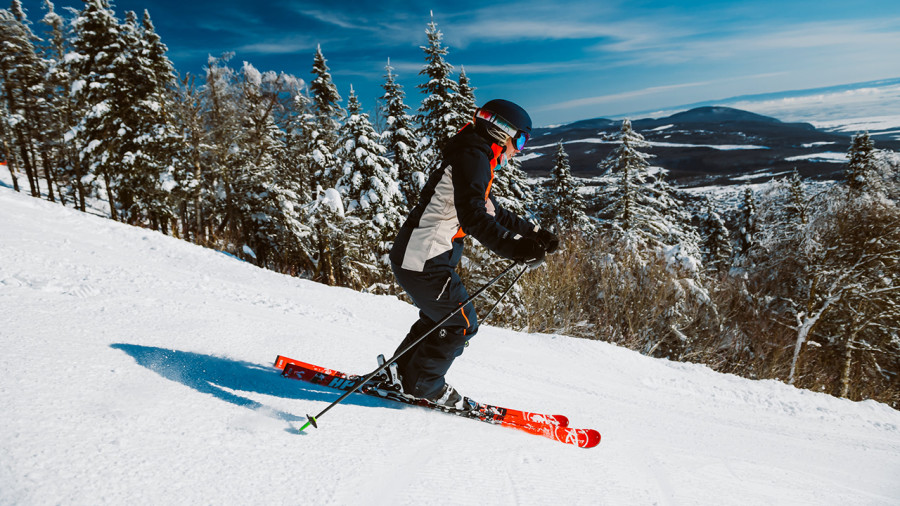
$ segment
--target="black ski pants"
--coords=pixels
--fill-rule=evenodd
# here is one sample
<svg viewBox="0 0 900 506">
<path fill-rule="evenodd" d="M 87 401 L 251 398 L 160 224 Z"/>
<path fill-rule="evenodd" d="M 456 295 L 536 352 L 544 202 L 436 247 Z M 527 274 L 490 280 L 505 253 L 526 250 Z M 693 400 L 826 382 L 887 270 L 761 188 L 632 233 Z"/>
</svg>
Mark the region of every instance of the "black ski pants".
<svg viewBox="0 0 900 506">
<path fill-rule="evenodd" d="M 401 374 L 404 391 L 418 397 L 430 398 L 440 393 L 445 383 L 444 377 L 455 359 L 462 354 L 467 342 L 478 330 L 477 317 L 473 306 L 470 302 L 439 329 L 434 331 L 397 361 L 399 373 Z M 468 297 L 467 291 L 454 268 L 448 265 L 430 266 L 423 272 L 409 271 L 392 263 L 392 268 L 398 282 L 420 310 L 419 319 L 412 326 L 409 333 L 397 349 L 395 354 L 414 342 L 448 314 L 459 307 Z"/>
</svg>

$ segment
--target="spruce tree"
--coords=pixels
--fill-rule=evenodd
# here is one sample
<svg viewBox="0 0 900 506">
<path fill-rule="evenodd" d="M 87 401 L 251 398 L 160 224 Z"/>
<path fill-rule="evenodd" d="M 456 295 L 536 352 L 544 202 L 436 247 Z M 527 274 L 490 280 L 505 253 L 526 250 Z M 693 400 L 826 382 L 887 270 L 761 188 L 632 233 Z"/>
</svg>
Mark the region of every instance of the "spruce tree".
<svg viewBox="0 0 900 506">
<path fill-rule="evenodd" d="M 378 231 L 376 239 L 383 240 L 392 238 L 398 228 L 403 215 L 403 203 L 397 180 L 397 174 L 391 161 L 385 157 L 386 149 L 379 141 L 379 137 L 369 120 L 368 114 L 363 112 L 358 99 L 351 86 L 351 93 L 348 101 L 347 116 L 339 132 L 340 141 L 337 153 L 338 159 L 342 161 L 342 175 L 338 183 L 338 187 L 344 197 L 345 212 L 371 222 Z"/>
<path fill-rule="evenodd" d="M 446 142 L 458 131 L 457 126 L 465 123 L 460 117 L 462 113 L 455 108 L 457 101 L 458 85 L 451 77 L 453 67 L 443 59 L 450 52 L 442 44 L 443 34 L 438 29 L 433 16 L 426 32 L 429 44 L 421 47 L 425 53 L 426 66 L 418 73 L 428 78 L 426 82 L 417 86 L 425 96 L 419 109 L 418 120 L 422 137 L 422 150 L 426 161 L 438 157 Z"/>
<path fill-rule="evenodd" d="M 45 107 L 42 117 L 43 129 L 43 158 L 47 166 L 48 174 L 52 175 L 61 203 L 65 205 L 69 199 L 78 204 L 81 184 L 72 177 L 72 153 L 63 136 L 69 129 L 71 114 L 75 107 L 68 95 L 70 77 L 63 62 L 68 50 L 68 40 L 66 34 L 65 22 L 61 16 L 55 12 L 54 3 L 45 0 L 45 14 L 41 21 L 49 32 L 46 42 L 42 48 L 42 57 L 45 62 L 46 68 L 42 89 L 42 96 Z"/>
<path fill-rule="evenodd" d="M 699 238 L 690 223 L 690 217 L 683 209 L 683 205 L 665 181 L 662 168 L 651 174 L 649 160 L 652 156 L 638 150 L 648 145 L 643 136 L 633 130 L 631 122 L 625 119 L 617 137 L 619 144 L 598 167 L 604 171 L 608 189 L 600 197 L 604 204 L 598 216 L 615 230 L 622 233 L 630 240 L 656 251 L 664 252 L 669 261 L 690 270 L 696 270 L 700 261 Z"/>
<path fill-rule="evenodd" d="M 42 97 L 40 91 L 46 66 L 36 51 L 36 44 L 39 40 L 31 30 L 30 24 L 19 0 L 13 0 L 9 10 L 0 10 L 0 79 L 2 86 L 2 98 L 5 102 L 7 114 L 4 119 L 8 123 L 5 128 L 10 135 L 13 146 L 8 146 L 7 161 L 22 167 L 27 176 L 32 196 L 41 197 L 38 163 L 38 146 L 41 140 L 42 120 Z M 48 193 L 52 197 L 52 186 Z"/>
<path fill-rule="evenodd" d="M 320 46 L 318 46 L 314 59 L 312 73 L 316 76 L 309 86 L 312 102 L 312 108 L 316 121 L 316 129 L 310 133 L 315 140 L 317 147 L 312 153 L 311 167 L 320 185 L 326 188 L 333 187 L 340 175 L 334 154 L 338 146 L 338 131 L 340 127 L 340 118 L 344 115 L 344 111 L 339 104 L 341 98 L 333 81 Z"/>
<path fill-rule="evenodd" d="M 641 192 L 648 180 L 651 155 L 642 152 L 638 149 L 648 145 L 642 136 L 633 130 L 630 120 L 625 119 L 617 138 L 619 144 L 598 167 L 608 180 L 605 206 L 600 213 L 600 217 L 606 220 L 617 228 L 627 232 L 637 231 L 659 238 L 664 232 L 661 226 L 661 217 L 657 210 L 650 206 L 648 200 Z"/>
<path fill-rule="evenodd" d="M 729 231 L 719 213 L 715 211 L 711 203 L 707 202 L 706 210 L 702 217 L 700 231 L 703 241 L 701 248 L 704 264 L 709 268 L 717 272 L 727 271 L 730 267 L 733 253 Z"/>
<path fill-rule="evenodd" d="M 457 86 L 458 93 L 455 96 L 454 110 L 458 113 L 458 122 L 455 126 L 457 131 L 473 119 L 475 112 L 477 108 L 477 104 L 474 93 L 475 88 L 471 86 L 471 83 L 465 71 L 465 67 L 461 66 Z"/>
<path fill-rule="evenodd" d="M 90 181 L 101 180 L 105 188 L 112 218 L 118 220 L 118 204 L 115 193 L 119 175 L 120 131 L 124 127 L 119 123 L 123 115 L 122 104 L 129 98 L 129 91 L 119 83 L 120 79 L 127 81 L 129 55 L 124 51 L 118 21 L 107 0 L 88 0 L 83 9 L 71 23 L 75 34 L 72 40 L 72 52 L 65 58 L 72 66 L 73 81 L 71 87 L 72 96 L 79 103 L 78 122 L 67 135 L 75 144 L 82 167 L 81 179 Z"/>
<path fill-rule="evenodd" d="M 546 226 L 557 233 L 576 231 L 590 232 L 591 223 L 586 213 L 586 204 L 583 195 L 579 192 L 584 185 L 572 176 L 568 157 L 561 140 L 558 144 L 556 158 L 554 166 L 551 170 L 550 178 L 543 192 L 543 205 L 541 215 Z"/>
<path fill-rule="evenodd" d="M 744 192 L 742 203 L 739 208 L 738 229 L 738 233 L 736 239 L 736 252 L 742 259 L 745 263 L 749 260 L 749 256 L 757 243 L 757 217 L 756 200 L 752 190 L 748 186 Z"/>
<path fill-rule="evenodd" d="M 351 87 L 347 108 L 347 116 L 339 132 L 340 146 L 336 154 L 342 164 L 342 175 L 337 186 L 343 197 L 347 223 L 354 226 L 352 232 L 346 237 L 348 261 L 341 263 L 346 271 L 356 271 L 352 282 L 367 287 L 374 283 L 389 283 L 392 276 L 389 266 L 384 260 L 390 249 L 390 245 L 405 215 L 405 207 L 399 186 L 397 172 L 391 161 L 385 156 L 386 148 L 380 143 L 379 138 L 366 113 L 362 112 L 358 98 Z"/>
<path fill-rule="evenodd" d="M 874 144 L 867 131 L 854 136 L 848 154 L 849 161 L 845 171 L 845 177 L 848 187 L 854 192 L 867 192 L 877 190 L 878 179 L 875 166 L 875 151 Z"/>
<path fill-rule="evenodd" d="M 145 223 L 152 228 L 168 233 L 168 224 L 176 215 L 170 193 L 176 185 L 171 169 L 174 150 L 179 141 L 170 121 L 170 91 L 174 82 L 174 68 L 166 53 L 167 49 L 155 32 L 149 13 L 145 12 L 140 26 L 135 13 L 128 12 L 120 31 L 122 48 L 127 56 L 127 63 L 121 67 L 119 85 L 121 95 L 117 99 L 116 115 L 119 126 L 118 151 L 112 155 L 118 161 L 119 183 L 119 199 L 124 221 L 132 223 Z"/>
<path fill-rule="evenodd" d="M 312 115 L 305 129 L 310 143 L 306 164 L 310 172 L 314 197 L 309 207 L 308 216 L 314 231 L 311 248 L 315 256 L 315 279 L 328 284 L 343 284 L 340 261 L 344 254 L 343 250 L 344 212 L 341 200 L 335 201 L 335 187 L 341 175 L 341 165 L 336 155 L 340 120 L 344 113 L 338 103 L 341 99 L 330 75 L 321 47 L 317 47 L 312 73 L 317 77 L 309 84 Z"/>
<path fill-rule="evenodd" d="M 418 134 L 415 129 L 413 118 L 406 112 L 409 108 L 404 102 L 405 94 L 402 85 L 396 82 L 392 67 L 388 61 L 385 78 L 382 113 L 386 123 L 386 128 L 382 134 L 382 139 L 387 149 L 387 156 L 392 160 L 396 169 L 401 192 L 408 208 L 414 207 L 414 202 L 425 183 L 424 166 L 421 154 L 418 150 Z"/>
<path fill-rule="evenodd" d="M 805 225 L 809 222 L 808 213 L 808 200 L 802 179 L 796 169 L 794 169 L 790 181 L 789 193 L 790 197 L 787 209 L 788 213 L 795 225 Z"/>
</svg>

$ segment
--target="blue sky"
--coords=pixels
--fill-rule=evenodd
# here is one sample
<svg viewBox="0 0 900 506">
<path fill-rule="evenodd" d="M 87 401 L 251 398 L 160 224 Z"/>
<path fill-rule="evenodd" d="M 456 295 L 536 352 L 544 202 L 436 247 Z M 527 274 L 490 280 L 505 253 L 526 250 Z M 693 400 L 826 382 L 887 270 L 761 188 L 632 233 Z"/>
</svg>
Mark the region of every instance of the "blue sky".
<svg viewBox="0 0 900 506">
<path fill-rule="evenodd" d="M 406 91 L 408 106 L 418 108 L 424 58 L 421 48 L 431 10 L 450 52 L 446 59 L 457 68 L 464 65 L 480 104 L 492 98 L 506 98 L 524 105 L 538 126 L 598 117 L 611 117 L 742 95 L 812 88 L 900 77 L 900 3 L 894 0 L 816 1 L 768 0 L 668 2 L 658 1 L 523 0 L 512 3 L 492 4 L 486 1 L 447 1 L 440 3 L 382 0 L 311 2 L 295 0 L 249 1 L 227 0 L 117 0 L 112 4 L 121 19 L 127 10 L 149 11 L 178 71 L 201 74 L 208 56 L 234 51 L 233 65 L 238 68 L 247 60 L 260 70 L 284 71 L 308 80 L 315 48 L 320 43 L 342 97 L 346 98 L 352 84 L 365 108 L 372 108 L 380 93 L 388 57 Z M 30 19 L 36 22 L 43 16 L 42 0 L 23 0 Z M 57 12 L 66 6 L 82 8 L 78 0 L 57 0 Z"/>
</svg>

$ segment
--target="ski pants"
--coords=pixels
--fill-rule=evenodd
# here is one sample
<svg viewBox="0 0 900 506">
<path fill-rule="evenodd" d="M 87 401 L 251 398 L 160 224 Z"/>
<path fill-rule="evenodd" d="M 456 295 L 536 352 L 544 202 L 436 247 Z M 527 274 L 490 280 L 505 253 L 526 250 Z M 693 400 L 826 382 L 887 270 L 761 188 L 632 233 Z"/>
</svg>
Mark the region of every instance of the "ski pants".
<svg viewBox="0 0 900 506">
<path fill-rule="evenodd" d="M 404 391 L 418 397 L 430 398 L 440 393 L 445 383 L 444 377 L 455 359 L 462 354 L 467 342 L 479 330 L 474 305 L 470 303 L 403 356 L 396 361 L 402 380 Z M 420 310 L 419 319 L 412 326 L 409 333 L 397 349 L 395 355 L 431 329 L 450 312 L 458 308 L 468 297 L 465 287 L 452 266 L 431 266 L 423 272 L 409 271 L 392 263 L 392 268 L 398 282 Z"/>
</svg>

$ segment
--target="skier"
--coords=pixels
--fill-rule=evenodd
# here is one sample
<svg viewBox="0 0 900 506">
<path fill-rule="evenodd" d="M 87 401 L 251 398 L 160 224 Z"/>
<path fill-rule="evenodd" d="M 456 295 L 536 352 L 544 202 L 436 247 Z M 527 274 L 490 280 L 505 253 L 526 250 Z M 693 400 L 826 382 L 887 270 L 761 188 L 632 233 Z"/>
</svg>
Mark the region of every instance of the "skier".
<svg viewBox="0 0 900 506">
<path fill-rule="evenodd" d="M 558 249 L 559 240 L 555 235 L 500 207 L 490 194 L 495 169 L 502 169 L 524 146 L 530 137 L 532 122 L 526 110 L 508 100 L 490 100 L 476 111 L 472 121 L 451 138 L 442 153 L 441 163 L 430 175 L 417 204 L 399 231 L 390 254 L 392 269 L 398 282 L 420 310 L 420 318 L 413 325 L 395 354 L 414 342 L 467 299 L 468 295 L 455 269 L 462 255 L 464 237 L 469 234 L 493 252 L 534 268 L 541 264 L 546 254 Z M 443 379 L 451 365 L 478 330 L 478 320 L 471 303 L 395 362 L 403 393 L 430 400 L 441 405 L 466 409 L 463 397 Z"/>
</svg>

